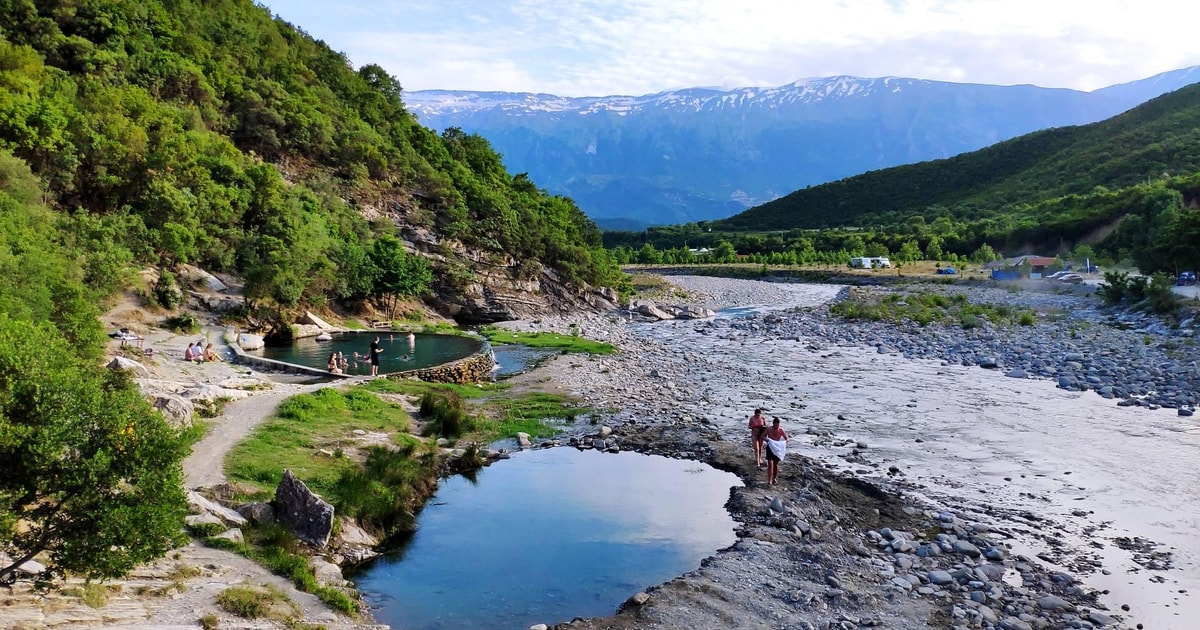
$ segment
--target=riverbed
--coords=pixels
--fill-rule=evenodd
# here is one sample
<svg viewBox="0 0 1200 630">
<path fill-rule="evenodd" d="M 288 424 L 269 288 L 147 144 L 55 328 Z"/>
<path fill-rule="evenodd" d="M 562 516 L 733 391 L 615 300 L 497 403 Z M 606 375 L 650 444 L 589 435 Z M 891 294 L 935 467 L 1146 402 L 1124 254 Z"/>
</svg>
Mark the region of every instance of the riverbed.
<svg viewBox="0 0 1200 630">
<path fill-rule="evenodd" d="M 803 309 L 823 305 L 843 287 L 671 276 L 692 294 L 706 295 L 709 307 L 754 306 L 758 314 L 719 318 L 710 322 L 657 322 L 618 327 L 592 323 L 593 331 L 620 341 L 629 354 L 620 359 L 569 360 L 556 368 L 561 386 L 590 399 L 620 407 L 615 420 L 689 424 L 697 421 L 716 426 L 727 440 L 743 440 L 745 419 L 757 406 L 782 419 L 797 452 L 854 475 L 892 485 L 924 500 L 931 510 L 946 510 L 991 529 L 1011 551 L 1098 592 L 1100 606 L 1121 617 L 1123 627 L 1191 629 L 1200 617 L 1200 603 L 1193 595 L 1200 587 L 1200 492 L 1194 467 L 1200 459 L 1200 423 L 1171 409 L 1124 408 L 1092 391 L 1067 391 L 1051 380 L 1007 378 L 1005 372 L 881 352 L 867 341 L 846 344 L 843 335 L 811 333 L 821 327 L 788 327 L 789 318 L 812 317 Z M 1074 312 L 1088 311 L 1081 296 L 1034 295 L 1029 297 Z M 828 320 L 828 330 L 856 324 Z M 1038 325 L 1068 325 L 1069 320 Z"/>
<path fill-rule="evenodd" d="M 878 353 L 874 347 L 832 347 L 813 339 L 763 339 L 748 328 L 723 334 L 697 334 L 694 324 L 662 321 L 637 331 L 668 347 L 687 348 L 703 359 L 691 369 L 704 380 L 702 396 L 727 402 L 724 409 L 707 409 L 729 436 L 741 432 L 748 410 L 764 406 L 767 415 L 784 418 L 798 451 L 870 477 L 884 475 L 895 465 L 913 489 L 940 504 L 981 515 L 994 511 L 996 526 L 1013 528 L 1016 547 L 1031 554 L 1053 552 L 1050 556 L 1073 570 L 1097 560 L 1100 565 L 1084 571 L 1087 585 L 1110 592 L 1103 598 L 1114 611 L 1130 605 L 1128 620 L 1153 628 L 1189 628 L 1200 619 L 1200 601 L 1191 595 L 1200 589 L 1200 474 L 1200 424 L 1191 417 L 1178 417 L 1174 410 L 1120 407 L 1090 391 L 1074 392 L 1056 388 L 1053 381 L 1005 378 L 1002 372 Z M 764 307 L 816 305 L 828 298 L 829 290 L 800 285 L 791 303 Z M 1053 525 L 1012 516 L 1028 511 L 1052 521 Z M 1060 540 L 1065 548 L 1051 548 L 1046 537 Z"/>
</svg>

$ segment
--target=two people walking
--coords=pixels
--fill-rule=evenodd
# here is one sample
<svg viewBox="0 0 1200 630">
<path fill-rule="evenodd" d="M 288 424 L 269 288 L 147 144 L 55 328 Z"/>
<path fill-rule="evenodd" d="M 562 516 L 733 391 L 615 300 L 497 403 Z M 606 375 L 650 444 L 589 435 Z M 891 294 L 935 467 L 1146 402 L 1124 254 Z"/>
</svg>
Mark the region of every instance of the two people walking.
<svg viewBox="0 0 1200 630">
<path fill-rule="evenodd" d="M 786 455 L 787 442 L 788 438 L 777 417 L 773 419 L 769 427 L 766 420 L 762 413 L 762 409 L 755 409 L 754 415 L 749 418 L 748 425 L 750 430 L 757 467 L 762 467 L 764 458 L 766 459 L 768 485 L 774 485 L 778 484 L 779 464 Z"/>
</svg>

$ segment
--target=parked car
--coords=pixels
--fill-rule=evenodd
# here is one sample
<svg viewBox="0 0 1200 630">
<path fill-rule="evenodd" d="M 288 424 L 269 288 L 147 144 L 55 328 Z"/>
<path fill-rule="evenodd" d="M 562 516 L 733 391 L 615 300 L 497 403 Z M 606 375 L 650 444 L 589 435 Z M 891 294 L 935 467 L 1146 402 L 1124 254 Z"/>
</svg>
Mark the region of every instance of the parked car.
<svg viewBox="0 0 1200 630">
<path fill-rule="evenodd" d="M 1176 284 L 1180 286 L 1185 286 L 1197 283 L 1197 276 L 1195 272 L 1191 271 L 1183 271 L 1177 277 Z"/>
<path fill-rule="evenodd" d="M 1081 284 L 1084 279 L 1079 273 L 1067 273 L 1054 279 L 1058 282 L 1072 284 Z"/>
<path fill-rule="evenodd" d="M 957 271 L 952 267 L 938 267 L 935 272 L 940 275 L 956 275 Z"/>
<path fill-rule="evenodd" d="M 1043 277 L 1043 279 L 1053 281 L 1057 280 L 1065 275 L 1071 274 L 1072 272 L 1068 270 L 1061 270 Z"/>
</svg>

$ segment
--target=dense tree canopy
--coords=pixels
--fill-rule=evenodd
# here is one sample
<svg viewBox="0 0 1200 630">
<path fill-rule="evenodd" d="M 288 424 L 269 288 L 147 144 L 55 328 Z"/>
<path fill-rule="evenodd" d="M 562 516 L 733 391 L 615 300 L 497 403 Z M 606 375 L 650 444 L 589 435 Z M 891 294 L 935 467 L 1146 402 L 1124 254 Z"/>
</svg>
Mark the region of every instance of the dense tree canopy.
<svg viewBox="0 0 1200 630">
<path fill-rule="evenodd" d="M 246 275 L 248 298 L 289 307 L 331 298 L 362 297 L 369 283 L 357 252 L 369 250 L 376 234 L 357 210 L 363 204 L 396 208 L 410 227 L 432 229 L 474 248 L 549 266 L 573 282 L 606 283 L 615 272 L 599 248 L 599 231 L 569 200 L 548 196 L 523 176 L 511 177 L 485 140 L 453 129 L 440 136 L 420 125 L 403 107 L 401 84 L 375 64 L 353 70 L 346 58 L 247 0 L 0 0 L 0 145 L 27 163 L 46 183 L 55 207 L 71 219 L 61 224 L 98 272 L 131 262 L 167 265 L 187 262 Z M 95 272 L 85 279 L 99 289 L 113 275 Z"/>
</svg>

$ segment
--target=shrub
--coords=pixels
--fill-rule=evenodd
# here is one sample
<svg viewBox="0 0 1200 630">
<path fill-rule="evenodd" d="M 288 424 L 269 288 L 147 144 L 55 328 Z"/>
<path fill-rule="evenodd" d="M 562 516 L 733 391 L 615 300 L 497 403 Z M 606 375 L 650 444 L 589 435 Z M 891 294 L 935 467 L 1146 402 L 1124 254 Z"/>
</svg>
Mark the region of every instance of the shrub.
<svg viewBox="0 0 1200 630">
<path fill-rule="evenodd" d="M 174 310 L 182 303 L 183 295 L 182 291 L 179 286 L 175 275 L 171 271 L 163 270 L 153 288 L 151 295 L 151 299 L 153 303 L 167 310 Z"/>
<path fill-rule="evenodd" d="M 1034 314 L 1030 312 L 1026 311 L 1019 316 L 1018 323 L 1021 326 L 1033 326 L 1036 320 Z"/>
<path fill-rule="evenodd" d="M 466 409 L 465 403 L 462 397 L 452 392 L 440 392 L 428 391 L 421 397 L 420 412 L 428 420 L 422 433 L 427 436 L 435 436 L 456 439 L 472 428 L 472 420 Z"/>
</svg>

